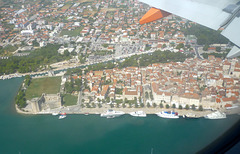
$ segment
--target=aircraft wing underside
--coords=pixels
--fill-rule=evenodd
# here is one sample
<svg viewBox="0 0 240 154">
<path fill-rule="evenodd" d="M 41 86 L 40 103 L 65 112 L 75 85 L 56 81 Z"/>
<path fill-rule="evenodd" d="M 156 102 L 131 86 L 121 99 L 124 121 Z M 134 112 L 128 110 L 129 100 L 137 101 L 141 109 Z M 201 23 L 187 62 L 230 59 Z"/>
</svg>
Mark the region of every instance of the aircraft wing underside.
<svg viewBox="0 0 240 154">
<path fill-rule="evenodd" d="M 240 48 L 239 50 L 240 44 L 240 0 L 138 0 L 149 5 L 152 7 L 171 13 L 203 25 L 212 29 L 217 30 L 221 28 L 224 30 L 220 33 L 227 38 L 237 46 L 230 51 L 227 57 L 232 58 L 240 55 Z"/>
</svg>

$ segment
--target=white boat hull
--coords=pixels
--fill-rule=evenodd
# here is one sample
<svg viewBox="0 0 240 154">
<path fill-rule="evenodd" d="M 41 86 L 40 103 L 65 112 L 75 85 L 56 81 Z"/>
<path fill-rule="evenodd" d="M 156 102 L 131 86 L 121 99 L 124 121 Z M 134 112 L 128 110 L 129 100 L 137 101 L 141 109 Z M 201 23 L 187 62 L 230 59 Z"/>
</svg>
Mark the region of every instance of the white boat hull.
<svg viewBox="0 0 240 154">
<path fill-rule="evenodd" d="M 114 117 L 118 117 L 125 114 L 124 112 L 120 111 L 109 110 L 106 112 L 99 115 L 102 117 L 108 117 L 106 118 L 111 117 L 109 118 Z"/>
<path fill-rule="evenodd" d="M 59 119 L 63 119 L 66 118 L 66 115 L 61 115 L 60 114 Z"/>
<path fill-rule="evenodd" d="M 204 118 L 209 119 L 225 119 L 226 118 L 226 114 L 224 113 L 222 113 L 218 111 L 216 112 L 214 112 L 205 116 L 204 117 Z"/>
<path fill-rule="evenodd" d="M 110 117 L 115 116 L 113 117 L 118 117 L 124 114 L 125 113 L 113 114 L 104 114 L 104 113 L 99 116 L 104 117 Z"/>
<path fill-rule="evenodd" d="M 174 119 L 178 119 L 180 117 L 178 115 L 174 114 L 171 112 L 172 113 L 167 113 L 163 111 L 155 114 L 157 114 L 157 116 L 164 118 Z"/>
<path fill-rule="evenodd" d="M 128 113 L 132 116 L 137 117 L 146 117 L 146 113 L 142 111 L 138 111 L 134 112 L 132 112 Z"/>
<path fill-rule="evenodd" d="M 59 114 L 55 112 L 52 113 L 53 116 L 57 116 Z"/>
</svg>

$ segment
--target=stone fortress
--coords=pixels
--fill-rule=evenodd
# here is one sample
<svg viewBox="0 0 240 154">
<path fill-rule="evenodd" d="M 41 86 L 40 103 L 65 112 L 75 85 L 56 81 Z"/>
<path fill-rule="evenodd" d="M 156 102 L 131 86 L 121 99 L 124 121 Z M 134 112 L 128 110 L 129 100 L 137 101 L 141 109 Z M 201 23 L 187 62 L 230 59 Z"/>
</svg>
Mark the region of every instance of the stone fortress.
<svg viewBox="0 0 240 154">
<path fill-rule="evenodd" d="M 60 93 L 56 94 L 46 94 L 44 92 L 40 98 L 33 98 L 30 102 L 29 100 L 28 104 L 31 104 L 32 109 L 32 113 L 36 114 L 42 111 L 50 110 L 53 109 L 58 108 L 62 106 Z"/>
</svg>

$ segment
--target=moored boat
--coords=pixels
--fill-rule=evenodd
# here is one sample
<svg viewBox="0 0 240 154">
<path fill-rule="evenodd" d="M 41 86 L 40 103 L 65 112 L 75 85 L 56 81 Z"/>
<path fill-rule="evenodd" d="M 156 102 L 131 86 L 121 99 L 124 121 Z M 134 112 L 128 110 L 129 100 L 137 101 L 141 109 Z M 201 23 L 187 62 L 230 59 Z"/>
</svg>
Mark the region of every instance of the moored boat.
<svg viewBox="0 0 240 154">
<path fill-rule="evenodd" d="M 146 117 L 146 113 L 142 111 L 138 111 L 134 112 L 132 112 L 128 113 L 132 116 L 139 117 Z"/>
<path fill-rule="evenodd" d="M 194 119 L 201 118 L 195 115 L 196 114 L 189 113 L 185 115 L 186 118 L 190 119 Z"/>
<path fill-rule="evenodd" d="M 112 118 L 122 116 L 120 115 L 126 114 L 124 112 L 120 111 L 115 111 L 111 109 L 108 110 L 100 115 L 102 117 Z"/>
<path fill-rule="evenodd" d="M 204 118 L 209 119 L 222 119 L 226 118 L 226 114 L 219 111 L 218 111 L 211 113 L 205 116 L 204 117 Z"/>
<path fill-rule="evenodd" d="M 161 111 L 163 112 L 156 113 L 159 117 L 166 118 L 176 119 L 179 118 L 178 113 L 177 112 L 169 111 Z"/>
<path fill-rule="evenodd" d="M 53 112 L 52 115 L 54 116 L 56 116 L 60 113 L 56 112 Z"/>
<path fill-rule="evenodd" d="M 59 117 L 59 119 L 63 119 L 66 118 L 66 113 L 62 113 Z"/>
</svg>

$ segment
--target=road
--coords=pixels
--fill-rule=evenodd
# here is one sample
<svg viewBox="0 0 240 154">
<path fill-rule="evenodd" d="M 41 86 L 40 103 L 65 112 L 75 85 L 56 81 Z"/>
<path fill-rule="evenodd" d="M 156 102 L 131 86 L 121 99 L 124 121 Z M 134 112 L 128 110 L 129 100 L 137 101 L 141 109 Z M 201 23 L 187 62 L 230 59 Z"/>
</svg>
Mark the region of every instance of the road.
<svg viewBox="0 0 240 154">
<path fill-rule="evenodd" d="M 198 58 L 203 60 L 204 58 L 199 54 L 198 49 L 199 46 L 195 45 L 194 49 L 195 47 L 195 53 L 197 57 Z"/>
</svg>

